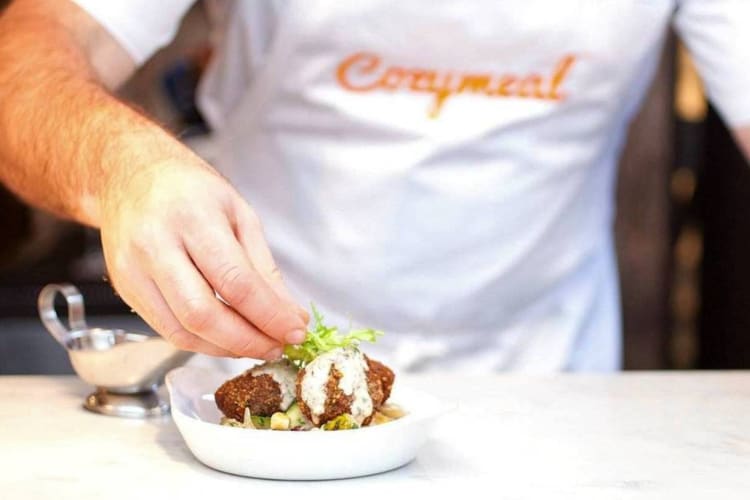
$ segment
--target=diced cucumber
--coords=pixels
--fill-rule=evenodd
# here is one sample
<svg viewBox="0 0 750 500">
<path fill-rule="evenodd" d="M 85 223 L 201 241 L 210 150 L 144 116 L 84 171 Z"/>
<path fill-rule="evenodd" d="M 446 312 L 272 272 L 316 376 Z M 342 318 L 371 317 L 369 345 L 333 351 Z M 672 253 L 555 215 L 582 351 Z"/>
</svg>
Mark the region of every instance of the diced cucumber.
<svg viewBox="0 0 750 500">
<path fill-rule="evenodd" d="M 251 419 L 253 426 L 257 429 L 270 429 L 271 421 L 271 417 L 267 417 L 255 415 L 251 415 Z"/>
<path fill-rule="evenodd" d="M 326 431 L 343 430 L 357 429 L 359 426 L 352 416 L 353 415 L 347 414 L 343 414 L 324 424 L 321 428 Z"/>
<path fill-rule="evenodd" d="M 275 430 L 285 430 L 285 431 L 290 429 L 290 420 L 288 416 L 283 412 L 275 412 L 271 417 L 270 429 Z"/>
<path fill-rule="evenodd" d="M 305 427 L 309 424 L 307 421 L 299 407 L 298 403 L 295 401 L 285 412 L 290 420 L 290 429 L 297 429 Z"/>
</svg>

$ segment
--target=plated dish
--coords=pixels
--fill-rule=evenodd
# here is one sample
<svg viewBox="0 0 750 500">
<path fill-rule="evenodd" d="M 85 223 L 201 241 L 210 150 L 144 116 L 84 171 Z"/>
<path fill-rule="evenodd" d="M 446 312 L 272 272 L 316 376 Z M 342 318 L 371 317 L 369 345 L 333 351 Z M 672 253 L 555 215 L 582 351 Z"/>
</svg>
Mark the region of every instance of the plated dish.
<svg viewBox="0 0 750 500">
<path fill-rule="evenodd" d="M 185 366 L 168 372 L 166 383 L 170 396 L 173 418 L 188 447 L 198 460 L 211 468 L 234 474 L 259 478 L 294 480 L 338 479 L 373 474 L 397 468 L 413 460 L 427 439 L 436 420 L 452 408 L 437 397 L 401 384 L 394 386 L 391 399 L 401 402 L 406 414 L 401 418 L 383 425 L 363 427 L 355 431 L 335 432 L 282 432 L 241 429 L 219 425 L 222 414 L 215 405 L 214 392 L 227 378 L 227 373 L 195 367 Z"/>
<path fill-rule="evenodd" d="M 340 334 L 337 327 L 325 325 L 323 316 L 313 307 L 314 326 L 308 332 L 305 342 L 298 346 L 286 346 L 281 360 L 261 363 L 222 384 L 215 392 L 215 401 L 224 416 L 221 420 L 222 425 L 259 430 L 328 431 L 357 429 L 364 426 L 383 424 L 404 416 L 401 407 L 388 402 L 396 376 L 390 368 L 364 354 L 359 347 L 361 341 L 375 342 L 382 332 L 371 329 L 352 330 L 345 334 Z"/>
<path fill-rule="evenodd" d="M 296 363 L 295 355 L 306 356 L 304 352 L 311 345 L 305 344 L 282 363 L 295 365 L 284 375 L 276 374 L 281 381 L 294 378 L 294 394 L 281 388 L 284 384 L 270 384 L 267 378 L 251 382 L 250 386 L 265 394 L 255 394 L 246 406 L 238 405 L 237 394 L 246 395 L 250 392 L 245 385 L 240 390 L 235 383 L 225 386 L 227 382 L 237 378 L 222 372 L 187 366 L 173 370 L 166 376 L 166 384 L 170 395 L 173 418 L 188 447 L 197 459 L 209 467 L 234 474 L 260 478 L 296 480 L 334 479 L 368 475 L 397 468 L 413 460 L 426 440 L 436 419 L 452 408 L 432 395 L 394 383 L 396 378 L 374 365 L 378 380 L 375 384 L 371 375 L 366 394 L 373 400 L 371 412 L 367 403 L 356 403 L 357 382 L 338 391 L 328 389 L 339 385 L 345 374 L 331 381 L 327 375 L 321 411 L 321 394 L 312 397 L 302 389 L 305 372 L 322 353 L 343 349 L 353 356 L 351 350 L 361 340 L 368 340 L 372 334 L 359 332 L 360 340 L 329 349 L 334 337 L 341 341 L 347 336 L 313 336 L 323 349 L 305 363 Z M 285 432 L 271 429 L 273 414 L 284 414 L 290 420 L 279 427 L 290 430 L 310 430 L 306 432 Z M 319 428 L 334 422 L 339 426 L 334 433 Z M 293 419 L 297 410 L 306 421 L 294 424 Z M 325 361 L 329 368 L 339 366 L 337 359 Z M 313 386 L 320 387 L 321 375 L 315 375 Z M 239 392 L 229 398 L 233 386 Z M 261 403 L 268 405 L 265 409 L 254 407 Z M 230 415 L 223 415 L 217 403 Z M 253 375 L 263 374 L 263 369 L 258 369 Z M 362 367 L 361 360 L 351 365 Z M 298 400 L 298 385 L 303 396 Z M 369 364 L 364 376 L 370 373 Z M 341 367 L 347 372 L 348 364 Z M 301 410 L 304 403 L 308 411 Z"/>
</svg>

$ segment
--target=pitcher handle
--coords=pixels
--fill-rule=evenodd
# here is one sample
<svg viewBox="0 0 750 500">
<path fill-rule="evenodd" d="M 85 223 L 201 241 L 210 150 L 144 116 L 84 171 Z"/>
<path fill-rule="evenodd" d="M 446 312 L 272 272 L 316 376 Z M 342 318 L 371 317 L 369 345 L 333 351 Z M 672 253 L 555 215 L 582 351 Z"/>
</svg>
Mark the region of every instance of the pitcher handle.
<svg viewBox="0 0 750 500">
<path fill-rule="evenodd" d="M 38 307 L 40 318 L 46 328 L 50 333 L 61 345 L 66 346 L 66 342 L 69 332 L 86 329 L 85 313 L 83 296 L 80 292 L 74 285 L 67 283 L 61 283 L 59 284 L 50 284 L 44 287 L 41 291 L 38 300 Z M 68 310 L 68 319 L 69 329 L 62 323 L 55 309 L 55 298 L 58 293 L 62 294 L 67 302 Z"/>
</svg>

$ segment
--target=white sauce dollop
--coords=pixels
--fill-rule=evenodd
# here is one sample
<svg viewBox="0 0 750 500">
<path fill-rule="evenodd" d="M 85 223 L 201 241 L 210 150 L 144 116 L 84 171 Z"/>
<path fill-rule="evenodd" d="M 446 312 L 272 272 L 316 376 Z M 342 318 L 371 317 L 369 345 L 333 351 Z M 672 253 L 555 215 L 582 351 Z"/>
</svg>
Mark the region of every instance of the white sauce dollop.
<svg viewBox="0 0 750 500">
<path fill-rule="evenodd" d="M 284 359 L 285 360 L 267 362 L 252 368 L 249 372 L 254 376 L 265 374 L 270 375 L 274 381 L 278 383 L 281 393 L 282 399 L 279 407 L 280 411 L 286 411 L 293 402 L 295 398 L 295 394 L 297 369 L 292 363 Z"/>
<path fill-rule="evenodd" d="M 319 416 L 324 413 L 326 400 L 328 395 L 326 387 L 332 367 L 336 368 L 342 375 L 338 385 L 344 394 L 353 397 L 351 405 L 351 415 L 359 425 L 373 413 L 373 402 L 368 390 L 367 381 L 368 366 L 363 354 L 357 348 L 338 348 L 317 357 L 305 367 L 305 373 L 301 382 L 301 398 L 309 408 L 315 425 L 319 425 Z"/>
</svg>

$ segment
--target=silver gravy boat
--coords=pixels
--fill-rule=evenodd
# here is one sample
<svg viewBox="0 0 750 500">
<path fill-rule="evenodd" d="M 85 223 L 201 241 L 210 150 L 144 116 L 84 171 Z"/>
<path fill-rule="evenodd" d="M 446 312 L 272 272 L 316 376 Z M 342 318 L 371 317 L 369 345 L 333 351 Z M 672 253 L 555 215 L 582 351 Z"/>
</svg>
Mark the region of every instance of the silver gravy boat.
<svg viewBox="0 0 750 500">
<path fill-rule="evenodd" d="M 86 398 L 82 406 L 88 410 L 107 415 L 135 418 L 142 418 L 163 415 L 169 412 L 169 404 L 157 393 L 167 371 L 177 366 L 184 364 L 193 353 L 178 350 L 160 337 L 108 328 L 90 327 L 86 323 L 83 297 L 77 288 L 71 284 L 49 284 L 41 290 L 38 300 L 38 308 L 41 320 L 48 331 L 67 351 L 74 370 L 81 379 L 97 388 Z M 62 323 L 55 309 L 55 297 L 60 293 L 67 301 L 69 329 Z"/>
</svg>

